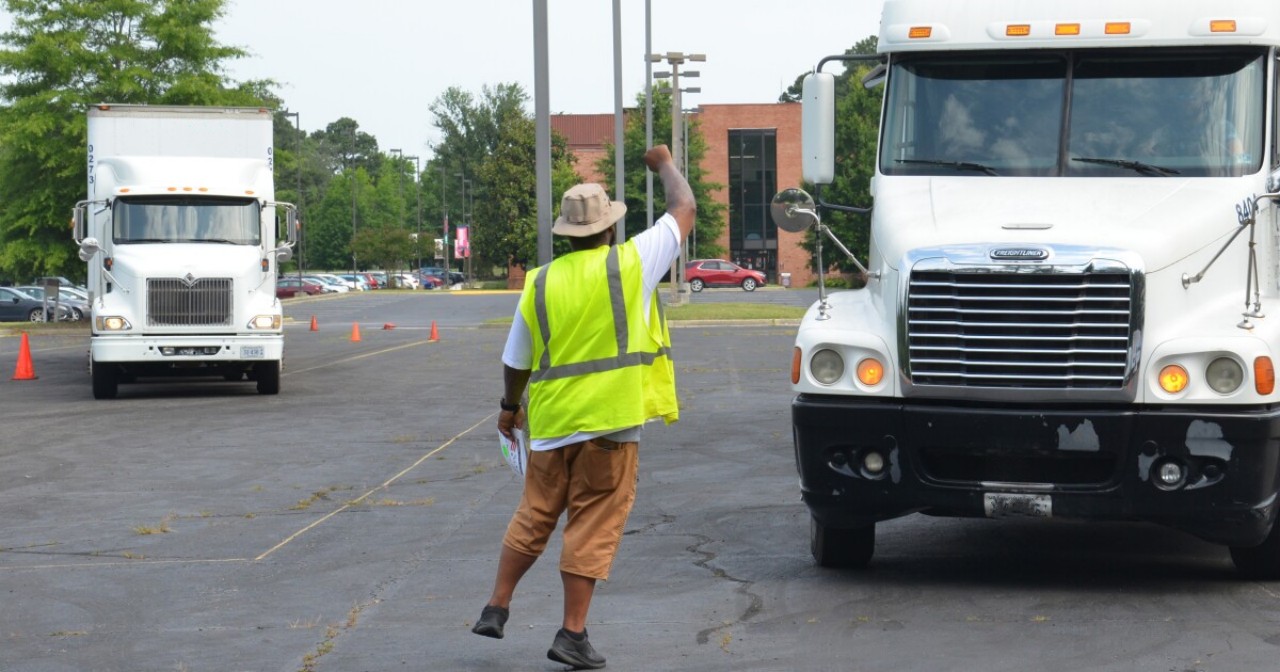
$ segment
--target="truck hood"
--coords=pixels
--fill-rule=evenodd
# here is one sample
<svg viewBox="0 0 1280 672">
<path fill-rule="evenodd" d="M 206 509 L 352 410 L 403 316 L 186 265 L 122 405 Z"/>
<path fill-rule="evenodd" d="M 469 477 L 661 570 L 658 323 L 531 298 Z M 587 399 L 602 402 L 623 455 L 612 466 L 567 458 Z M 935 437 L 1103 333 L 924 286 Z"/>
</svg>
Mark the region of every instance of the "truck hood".
<svg viewBox="0 0 1280 672">
<path fill-rule="evenodd" d="M 147 278 L 186 278 L 189 274 L 193 279 L 210 278 L 232 278 L 247 285 L 244 290 L 251 290 L 272 278 L 261 271 L 262 248 L 251 245 L 241 245 L 173 243 L 169 244 L 145 244 L 115 245 L 111 251 L 113 258 L 112 275 L 127 286 L 144 285 Z"/>
<path fill-rule="evenodd" d="M 889 178 L 877 177 L 873 253 L 896 270 L 905 254 L 916 248 L 978 243 L 1006 244 L 1073 245 L 1129 249 L 1140 255 L 1148 272 L 1158 271 L 1232 233 L 1239 224 L 1234 207 L 1258 188 L 1249 178 L 1010 178 L 954 177 Z"/>
</svg>

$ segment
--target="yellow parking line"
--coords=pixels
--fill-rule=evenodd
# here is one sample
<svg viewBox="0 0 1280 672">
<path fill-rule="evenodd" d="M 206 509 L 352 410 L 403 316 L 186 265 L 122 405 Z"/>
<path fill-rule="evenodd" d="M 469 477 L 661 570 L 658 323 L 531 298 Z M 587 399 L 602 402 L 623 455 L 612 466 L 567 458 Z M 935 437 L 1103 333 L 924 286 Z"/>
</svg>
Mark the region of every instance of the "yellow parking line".
<svg viewBox="0 0 1280 672">
<path fill-rule="evenodd" d="M 385 489 L 428 459 L 449 446 L 481 425 L 494 417 L 497 413 L 492 413 L 459 434 L 451 438 L 443 444 L 425 454 L 412 464 L 379 485 L 366 492 L 354 500 L 350 501 L 294 533 L 255 558 L 254 561 L 260 561 L 291 542 L 303 534 L 320 525 L 340 513 L 358 504 L 378 491 Z"/>
</svg>

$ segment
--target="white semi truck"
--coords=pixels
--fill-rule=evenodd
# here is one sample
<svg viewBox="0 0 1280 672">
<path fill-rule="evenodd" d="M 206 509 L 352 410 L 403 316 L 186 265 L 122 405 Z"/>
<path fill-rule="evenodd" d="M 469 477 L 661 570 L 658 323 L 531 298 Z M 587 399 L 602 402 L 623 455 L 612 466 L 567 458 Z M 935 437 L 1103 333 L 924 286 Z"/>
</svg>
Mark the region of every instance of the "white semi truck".
<svg viewBox="0 0 1280 672">
<path fill-rule="evenodd" d="M 294 206 L 274 201 L 272 116 L 270 110 L 257 108 L 154 106 L 103 104 L 88 109 L 88 193 L 73 209 L 73 234 L 88 268 L 91 311 L 90 368 L 94 398 L 115 398 L 119 384 L 143 377 L 216 376 L 231 381 L 253 379 L 260 394 L 279 393 L 283 350 L 282 311 L 275 292 L 278 264 L 289 259 L 298 230 Z M 277 243 L 277 216 L 284 212 L 286 243 Z"/>
<path fill-rule="evenodd" d="M 832 207 L 872 205 L 865 289 L 821 294 L 798 328 L 792 369 L 794 446 L 804 500 L 811 513 L 811 550 L 820 566 L 861 566 L 873 557 L 876 523 L 911 513 L 976 517 L 1020 516 L 1157 522 L 1227 546 L 1238 570 L 1248 576 L 1280 578 L 1280 392 L 1274 383 L 1280 331 L 1280 5 L 1274 0 L 1076 0 L 1072 2 L 885 0 L 876 60 L 861 84 L 885 87 L 871 204 L 825 204 L 820 189 L 835 178 L 834 79 L 822 66 L 851 57 L 825 58 L 804 83 L 804 173 L 817 195 L 789 189 L 774 199 L 773 218 L 786 231 L 816 227 L 819 241 L 836 239 L 820 220 Z"/>
</svg>

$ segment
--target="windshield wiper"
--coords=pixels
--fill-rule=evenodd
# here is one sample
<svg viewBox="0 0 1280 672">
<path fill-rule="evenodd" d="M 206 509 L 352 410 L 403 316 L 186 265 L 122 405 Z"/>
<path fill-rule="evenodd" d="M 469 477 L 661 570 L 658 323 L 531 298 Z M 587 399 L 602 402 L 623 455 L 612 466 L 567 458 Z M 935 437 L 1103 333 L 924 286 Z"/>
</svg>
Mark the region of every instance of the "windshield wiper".
<svg viewBox="0 0 1280 672">
<path fill-rule="evenodd" d="M 941 166 L 953 168 L 958 171 L 971 171 L 982 172 L 988 175 L 997 176 L 1000 174 L 992 168 L 982 164 L 972 162 L 933 160 L 907 159 L 899 159 L 895 162 L 905 164 L 920 164 Z"/>
<path fill-rule="evenodd" d="M 126 244 L 139 243 L 169 243 L 174 242 L 169 239 L 149 238 L 137 238 L 117 241 L 120 243 Z"/>
<path fill-rule="evenodd" d="M 1116 159 L 1085 157 L 1072 157 L 1073 161 L 1113 166 L 1129 169 L 1145 175 L 1154 176 L 1162 176 L 1179 175 L 1180 171 L 1173 169 L 1137 161 Z"/>
</svg>

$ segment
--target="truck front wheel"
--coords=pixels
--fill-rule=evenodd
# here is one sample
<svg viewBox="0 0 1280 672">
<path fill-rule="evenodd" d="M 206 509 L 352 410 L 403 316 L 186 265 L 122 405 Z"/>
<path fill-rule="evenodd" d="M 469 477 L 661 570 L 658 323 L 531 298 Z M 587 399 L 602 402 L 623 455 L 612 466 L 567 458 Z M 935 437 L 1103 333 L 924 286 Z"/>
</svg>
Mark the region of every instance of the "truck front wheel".
<svg viewBox="0 0 1280 672">
<path fill-rule="evenodd" d="M 822 567 L 833 568 L 862 568 L 867 566 L 874 552 L 875 538 L 875 523 L 860 527 L 848 529 L 829 528 L 811 516 L 811 552 L 817 564 Z"/>
<path fill-rule="evenodd" d="M 1268 536 L 1261 545 L 1250 547 L 1230 547 L 1230 553 L 1234 564 L 1239 574 L 1247 578 L 1257 580 L 1273 580 L 1280 579 L 1280 524 L 1273 524 Z"/>
<path fill-rule="evenodd" d="M 254 376 L 256 380 L 257 390 L 260 394 L 271 395 L 279 394 L 280 386 L 281 362 L 277 361 L 266 362 L 255 365 L 254 370 Z"/>
<path fill-rule="evenodd" d="M 95 399 L 111 399 L 117 397 L 119 377 L 115 365 L 98 363 L 91 360 L 90 364 L 91 370 L 93 395 Z"/>
</svg>

